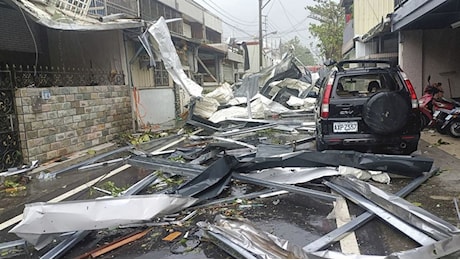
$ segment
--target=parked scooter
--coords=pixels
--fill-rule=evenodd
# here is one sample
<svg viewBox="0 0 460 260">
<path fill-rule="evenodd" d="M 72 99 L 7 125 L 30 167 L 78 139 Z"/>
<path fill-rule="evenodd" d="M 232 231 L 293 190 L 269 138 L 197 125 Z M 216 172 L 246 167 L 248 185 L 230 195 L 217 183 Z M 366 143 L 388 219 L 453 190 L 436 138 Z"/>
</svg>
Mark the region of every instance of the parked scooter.
<svg viewBox="0 0 460 260">
<path fill-rule="evenodd" d="M 451 112 L 451 110 L 446 109 L 442 108 L 438 108 L 434 110 L 433 117 L 431 122 L 431 126 L 435 128 L 436 128 L 437 132 L 441 133 L 442 134 L 447 134 L 447 130 L 446 118 Z"/>
<path fill-rule="evenodd" d="M 446 133 L 446 125 L 444 125 L 445 119 L 456 106 L 460 107 L 460 104 L 453 100 L 449 99 L 443 97 L 443 91 L 441 87 L 442 83 L 435 83 L 431 84 L 430 80 L 431 76 L 428 76 L 428 84 L 424 90 L 424 94 L 419 100 L 419 108 L 421 112 L 422 116 L 422 124 L 421 122 L 422 129 L 426 127 L 431 127 L 436 128 L 438 132 L 442 133 Z"/>
<path fill-rule="evenodd" d="M 419 100 L 419 109 L 421 113 L 421 128 L 423 129 L 427 127 L 432 127 L 434 126 L 433 113 L 433 106 L 432 102 L 433 96 L 431 93 L 425 93 Z"/>
<path fill-rule="evenodd" d="M 434 116 L 433 120 L 435 123 L 437 131 L 443 134 L 447 133 L 454 137 L 460 137 L 460 103 L 454 100 L 444 99 L 451 101 L 449 102 L 455 106 L 449 110 L 444 108 L 440 108 L 433 114 Z"/>
<path fill-rule="evenodd" d="M 425 88 L 424 90 L 424 94 L 419 100 L 419 109 L 421 113 L 421 127 L 422 129 L 426 127 L 433 127 L 435 126 L 435 122 L 433 119 L 433 112 L 434 114 L 436 108 L 434 102 L 435 96 L 441 91 L 438 87 L 437 83 L 431 84 L 430 80 L 431 76 L 429 74 L 428 79 L 428 84 Z"/>
</svg>

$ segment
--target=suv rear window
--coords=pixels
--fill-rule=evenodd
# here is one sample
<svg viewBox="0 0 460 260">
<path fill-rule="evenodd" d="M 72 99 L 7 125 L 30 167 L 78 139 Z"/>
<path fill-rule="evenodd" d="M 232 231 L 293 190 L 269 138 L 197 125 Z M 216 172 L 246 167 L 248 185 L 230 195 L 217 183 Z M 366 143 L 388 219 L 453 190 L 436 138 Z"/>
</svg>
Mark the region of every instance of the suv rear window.
<svg viewBox="0 0 460 260">
<path fill-rule="evenodd" d="M 338 76 L 336 90 L 336 94 L 341 97 L 369 96 L 376 92 L 385 91 L 391 91 L 398 90 L 402 87 L 398 84 L 399 80 L 395 79 L 391 73 L 385 72 L 386 73 L 381 73 L 354 75 L 346 75 Z"/>
</svg>

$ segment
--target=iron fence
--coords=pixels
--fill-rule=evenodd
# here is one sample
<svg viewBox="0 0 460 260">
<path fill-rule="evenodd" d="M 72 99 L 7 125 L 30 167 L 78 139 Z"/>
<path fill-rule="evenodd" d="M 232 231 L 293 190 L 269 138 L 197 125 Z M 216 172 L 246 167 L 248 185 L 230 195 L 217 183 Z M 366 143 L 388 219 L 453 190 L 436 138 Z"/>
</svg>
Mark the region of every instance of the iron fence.
<svg viewBox="0 0 460 260">
<path fill-rule="evenodd" d="M 27 87 L 80 86 L 103 85 L 124 85 L 124 74 L 121 72 L 79 68 L 67 68 L 39 66 L 25 66 L 7 65 L 0 68 L 0 172 L 8 168 L 21 165 L 23 158 L 20 145 L 18 121 L 15 104 L 15 89 Z"/>
<path fill-rule="evenodd" d="M 114 70 L 110 71 L 82 68 L 69 68 L 40 66 L 25 66 L 7 65 L 3 68 L 0 68 L 0 88 L 9 87 L 17 88 L 28 87 L 41 87 L 64 86 L 82 86 L 105 85 L 124 85 L 124 76 L 123 72 Z"/>
<path fill-rule="evenodd" d="M 18 125 L 16 111 L 14 101 L 14 92 L 12 72 L 8 70 L 0 70 L 0 171 L 7 169 L 11 167 L 18 166 L 22 163 L 22 155 L 20 151 L 20 147 Z"/>
</svg>

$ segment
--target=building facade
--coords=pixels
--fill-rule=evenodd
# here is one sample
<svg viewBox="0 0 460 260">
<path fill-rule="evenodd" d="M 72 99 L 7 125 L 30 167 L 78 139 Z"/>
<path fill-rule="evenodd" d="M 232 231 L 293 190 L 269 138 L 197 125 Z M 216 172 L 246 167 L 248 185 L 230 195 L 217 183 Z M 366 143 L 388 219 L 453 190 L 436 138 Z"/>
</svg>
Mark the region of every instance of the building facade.
<svg viewBox="0 0 460 260">
<path fill-rule="evenodd" d="M 459 53 L 456 49 L 460 42 L 460 2 L 453 0 L 391 0 L 385 1 L 342 0 L 341 4 L 345 8 L 347 25 L 344 31 L 343 52 L 345 58 L 379 58 L 393 60 L 398 63 L 410 78 L 419 96 L 421 96 L 429 75 L 432 82 L 442 82 L 445 89 L 445 97 L 460 98 L 460 74 L 456 71 L 460 66 Z"/>
<path fill-rule="evenodd" d="M 233 83 L 241 73 L 242 51 L 236 50 L 229 54 L 228 48 L 214 46 L 221 45 L 222 23 L 220 19 L 191 0 L 88 0 L 74 6 L 63 0 L 40 4 L 35 1 L 0 0 L 0 30 L 4 35 L 0 44 L 0 119 L 2 123 L 0 137 L 3 141 L 0 147 L 0 155 L 7 159 L 3 160 L 0 169 L 4 169 L 20 163 L 34 160 L 47 161 L 106 142 L 113 141 L 123 133 L 148 129 L 156 130 L 165 127 L 173 127 L 178 116 L 185 111 L 189 96 L 173 82 L 159 59 L 151 66 L 148 54 L 139 39 L 149 24 L 162 16 L 167 19 L 172 38 L 185 72 L 192 79 L 203 85 L 216 86 L 226 81 Z"/>
</svg>

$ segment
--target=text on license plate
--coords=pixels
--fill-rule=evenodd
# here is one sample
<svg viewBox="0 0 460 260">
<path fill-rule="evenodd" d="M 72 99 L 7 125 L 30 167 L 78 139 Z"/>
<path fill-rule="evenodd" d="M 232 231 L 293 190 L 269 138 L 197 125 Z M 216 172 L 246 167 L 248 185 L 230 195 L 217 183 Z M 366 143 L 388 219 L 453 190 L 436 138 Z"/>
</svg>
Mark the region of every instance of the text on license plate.
<svg viewBox="0 0 460 260">
<path fill-rule="evenodd" d="M 336 132 L 357 132 L 358 130 L 358 123 L 356 122 L 337 122 L 333 123 L 333 131 Z"/>
</svg>

